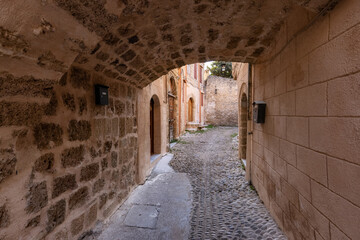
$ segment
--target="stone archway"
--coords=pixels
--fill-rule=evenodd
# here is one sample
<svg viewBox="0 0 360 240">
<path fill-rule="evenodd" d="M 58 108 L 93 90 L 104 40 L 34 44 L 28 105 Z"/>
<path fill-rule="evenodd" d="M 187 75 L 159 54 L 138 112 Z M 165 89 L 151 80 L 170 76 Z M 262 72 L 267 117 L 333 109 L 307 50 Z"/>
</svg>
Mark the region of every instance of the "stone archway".
<svg viewBox="0 0 360 240">
<path fill-rule="evenodd" d="M 161 120 L 160 103 L 159 99 L 157 95 L 153 95 L 150 101 L 150 151 L 151 155 L 160 154 L 161 152 Z"/>
</svg>

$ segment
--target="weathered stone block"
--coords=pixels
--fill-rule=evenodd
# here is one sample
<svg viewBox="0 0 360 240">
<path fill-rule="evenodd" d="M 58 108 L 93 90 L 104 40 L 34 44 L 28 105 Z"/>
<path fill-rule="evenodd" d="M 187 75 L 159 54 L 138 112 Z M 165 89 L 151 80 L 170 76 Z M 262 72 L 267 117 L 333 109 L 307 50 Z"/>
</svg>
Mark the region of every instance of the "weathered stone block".
<svg viewBox="0 0 360 240">
<path fill-rule="evenodd" d="M 118 118 L 114 118 L 111 120 L 112 126 L 112 130 L 111 132 L 113 137 L 118 137 L 119 133 L 119 122 Z"/>
<path fill-rule="evenodd" d="M 126 120 L 126 134 L 132 133 L 133 131 L 133 119 L 131 117 L 127 117 Z"/>
<path fill-rule="evenodd" d="M 79 109 L 79 115 L 82 115 L 83 113 L 87 112 L 87 100 L 85 96 L 83 97 L 78 97 Z"/>
<path fill-rule="evenodd" d="M 324 185 L 327 186 L 327 171 L 326 156 L 324 155 L 303 147 L 297 146 L 297 168 L 308 175 L 315 180 Z"/>
<path fill-rule="evenodd" d="M 39 215 L 35 217 L 30 219 L 27 223 L 25 228 L 29 228 L 38 226 L 40 222 L 41 218 L 40 219 L 40 215 Z"/>
<path fill-rule="evenodd" d="M 62 199 L 50 207 L 47 212 L 48 220 L 46 228 L 47 232 L 50 232 L 54 230 L 57 226 L 64 222 L 65 218 L 66 207 L 66 203 L 65 199 Z"/>
<path fill-rule="evenodd" d="M 10 176 L 14 173 L 17 160 L 15 155 L 12 149 L 0 149 L 0 183 L 5 179 Z"/>
<path fill-rule="evenodd" d="M 332 192 L 323 186 L 319 184 L 314 181 L 311 181 L 312 200 L 312 204 L 332 222 L 337 226 L 347 235 L 352 239 L 357 239 L 360 234 L 359 222 L 358 221 L 360 214 L 360 208 L 346 200 L 342 197 Z"/>
<path fill-rule="evenodd" d="M 86 166 L 81 169 L 80 180 L 81 181 L 88 181 L 94 178 L 98 175 L 99 171 L 99 165 L 98 163 L 94 163 Z"/>
<path fill-rule="evenodd" d="M 39 149 L 48 149 L 57 146 L 61 145 L 63 142 L 62 138 L 63 132 L 62 128 L 58 125 L 53 123 L 40 123 L 34 127 L 34 133 L 35 143 Z"/>
<path fill-rule="evenodd" d="M 284 159 L 285 161 L 294 166 L 296 166 L 296 145 L 287 141 L 280 139 L 280 157 Z"/>
<path fill-rule="evenodd" d="M 310 83 L 320 82 L 331 79 L 348 74 L 353 72 L 357 72 L 360 68 L 357 57 L 360 53 L 360 49 L 359 47 L 360 43 L 357 37 L 360 33 L 360 26 L 357 25 L 342 34 L 316 49 L 309 55 L 309 77 Z"/>
<path fill-rule="evenodd" d="M 102 194 L 99 198 L 99 209 L 103 209 L 102 208 L 106 203 L 108 199 L 108 195 L 106 193 Z"/>
<path fill-rule="evenodd" d="M 96 221 L 97 217 L 97 204 L 95 203 L 96 204 L 92 205 L 86 215 L 86 226 L 89 226 Z"/>
<path fill-rule="evenodd" d="M 300 211 L 309 222 L 315 229 L 317 229 L 321 236 L 325 239 L 330 239 L 329 226 L 329 220 L 323 215 L 315 208 L 311 205 L 311 203 L 307 201 L 304 197 L 300 196 L 299 195 Z"/>
<path fill-rule="evenodd" d="M 58 102 L 57 97 L 55 92 L 53 92 L 50 98 L 50 99 L 49 103 L 45 106 L 44 107 L 44 113 L 49 116 L 54 116 L 56 113 L 58 105 Z"/>
<path fill-rule="evenodd" d="M 352 240 L 348 237 L 339 229 L 331 222 L 330 223 L 330 227 L 331 237 L 332 239 L 347 240 Z"/>
<path fill-rule="evenodd" d="M 297 190 L 296 192 L 296 189 L 283 179 L 281 177 L 281 188 L 282 192 L 286 197 L 291 202 L 298 208 L 299 208 L 299 194 Z"/>
<path fill-rule="evenodd" d="M 68 93 L 64 93 L 62 96 L 63 103 L 66 108 L 73 112 L 75 111 L 76 107 L 75 102 L 75 98 L 73 94 Z"/>
<path fill-rule="evenodd" d="M 27 200 L 27 204 L 26 211 L 28 213 L 34 213 L 39 212 L 42 208 L 46 206 L 48 202 L 47 187 L 46 183 L 44 180 L 43 182 L 35 184 L 34 184 L 30 187 L 29 192 L 26 196 Z"/>
<path fill-rule="evenodd" d="M 360 110 L 358 107 L 360 103 L 360 73 L 359 73 L 330 81 L 328 83 L 328 114 L 332 116 L 360 116 Z"/>
<path fill-rule="evenodd" d="M 310 178 L 300 171 L 290 165 L 288 165 L 288 182 L 302 194 L 307 200 L 311 201 L 310 184 Z"/>
<path fill-rule="evenodd" d="M 295 115 L 295 91 L 291 91 L 293 92 L 289 92 L 282 95 L 280 95 L 279 100 L 280 115 Z"/>
<path fill-rule="evenodd" d="M 76 178 L 75 174 L 70 174 L 60 177 L 54 179 L 53 185 L 52 198 L 54 198 L 67 191 L 68 190 L 72 190 L 76 188 L 77 187 Z"/>
<path fill-rule="evenodd" d="M 69 140 L 71 141 L 80 140 L 78 141 L 83 141 L 89 139 L 91 135 L 91 126 L 90 122 L 83 120 L 78 121 L 74 120 L 71 120 L 69 123 L 68 130 Z"/>
<path fill-rule="evenodd" d="M 306 238 L 304 239 L 309 239 L 310 227 L 309 223 L 296 207 L 292 204 L 290 204 L 290 218 L 292 221 L 292 222 L 303 236 Z"/>
<path fill-rule="evenodd" d="M 358 130 L 360 126 L 360 118 L 336 117 L 329 117 L 325 118 L 321 117 L 315 118 L 310 118 L 310 148 L 339 158 L 344 159 L 357 164 L 360 164 L 360 157 L 359 159 L 360 151 L 360 140 Z"/>
<path fill-rule="evenodd" d="M 106 168 L 107 170 L 108 164 L 108 160 L 106 157 L 102 159 L 101 164 L 101 168 L 103 172 Z"/>
<path fill-rule="evenodd" d="M 287 117 L 287 140 L 298 144 L 304 146 L 309 146 L 309 129 L 308 118 L 302 117 Z"/>
<path fill-rule="evenodd" d="M 8 212 L 8 210 L 5 205 L 1 205 L 3 206 L 0 206 L 0 229 L 3 228 L 4 228 L 10 225 L 10 218 Z"/>
<path fill-rule="evenodd" d="M 74 236 L 80 233 L 83 228 L 84 222 L 84 214 L 82 214 L 82 215 L 77 218 L 76 217 L 73 221 L 72 219 L 71 226 L 71 234 Z"/>
<path fill-rule="evenodd" d="M 327 115 L 327 85 L 328 84 L 325 83 L 313 85 L 309 87 L 303 88 L 296 91 L 296 115 L 305 116 L 323 116 Z"/>
<path fill-rule="evenodd" d="M 74 147 L 67 149 L 66 149 L 62 152 L 61 159 L 62 166 L 66 168 L 69 167 L 74 167 L 80 164 L 84 159 L 84 155 L 85 149 L 83 145 L 78 146 L 80 147 Z"/>
<path fill-rule="evenodd" d="M 117 152 L 111 152 L 111 166 L 114 168 L 116 168 L 118 163 L 118 156 Z"/>
<path fill-rule="evenodd" d="M 80 68 L 76 67 L 73 66 L 70 71 L 70 81 L 73 87 L 76 88 L 82 88 L 86 90 L 88 90 L 91 88 L 90 81 L 90 73 Z"/>
<path fill-rule="evenodd" d="M 69 201 L 69 209 L 72 210 L 82 206 L 83 205 L 84 205 L 87 199 L 89 194 L 88 191 L 88 187 L 83 187 L 81 188 L 70 196 Z"/>
<path fill-rule="evenodd" d="M 124 137 L 125 135 L 126 129 L 125 131 L 126 127 L 125 119 L 126 118 L 122 117 L 120 118 L 119 119 L 119 133 L 120 137 Z"/>
<path fill-rule="evenodd" d="M 54 165 L 54 154 L 52 153 L 46 153 L 36 160 L 34 167 L 34 170 L 38 172 L 44 172 L 51 171 Z"/>
<path fill-rule="evenodd" d="M 92 191 L 93 191 L 93 194 L 100 192 L 104 187 L 105 185 L 105 179 L 101 178 L 99 179 L 94 183 Z"/>
<path fill-rule="evenodd" d="M 327 157 L 328 165 L 328 174 L 329 188 L 336 193 L 354 203 L 358 206 L 360 206 L 360 166 L 355 164 L 350 163 L 342 160 L 330 157 Z"/>
<path fill-rule="evenodd" d="M 112 141 L 106 141 L 104 144 L 103 148 L 103 152 L 105 153 L 109 153 L 112 147 Z"/>
</svg>

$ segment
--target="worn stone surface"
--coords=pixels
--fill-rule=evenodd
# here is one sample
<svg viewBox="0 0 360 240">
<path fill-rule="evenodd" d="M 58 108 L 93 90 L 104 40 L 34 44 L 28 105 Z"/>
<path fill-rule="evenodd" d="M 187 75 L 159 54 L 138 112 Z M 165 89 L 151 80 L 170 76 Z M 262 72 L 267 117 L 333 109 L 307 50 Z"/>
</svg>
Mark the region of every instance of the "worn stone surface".
<svg viewBox="0 0 360 240">
<path fill-rule="evenodd" d="M 3 228 L 7 227 L 10 223 L 10 219 L 9 215 L 8 210 L 5 205 L 5 204 L 1 206 L 0 207 L 0 229 Z"/>
<path fill-rule="evenodd" d="M 91 135 L 91 126 L 90 122 L 83 120 L 78 121 L 74 120 L 70 120 L 68 128 L 69 140 L 72 141 L 78 140 L 83 141 L 89 139 Z"/>
<path fill-rule="evenodd" d="M 82 187 L 70 196 L 69 201 L 69 209 L 72 210 L 81 206 L 85 203 L 87 199 L 89 194 L 88 192 L 88 188 L 86 187 Z"/>
<path fill-rule="evenodd" d="M 63 103 L 65 107 L 71 111 L 73 111 L 74 112 L 76 108 L 75 102 L 75 98 L 73 94 L 68 93 L 64 93 L 62 96 Z"/>
<path fill-rule="evenodd" d="M 71 223 L 71 233 L 73 236 L 79 234 L 83 228 L 84 222 L 84 214 L 83 214 L 77 218 L 74 219 Z"/>
<path fill-rule="evenodd" d="M 104 188 L 105 184 L 105 179 L 101 178 L 99 179 L 95 182 L 93 186 L 93 190 L 92 190 L 94 194 L 99 192 Z"/>
<path fill-rule="evenodd" d="M 41 219 L 40 215 L 37 216 L 29 220 L 27 224 L 26 223 L 26 228 L 30 228 L 35 227 L 39 225 Z"/>
<path fill-rule="evenodd" d="M 193 206 L 192 210 L 190 239 L 286 239 L 255 191 L 251 189 L 249 185 L 245 180 L 245 172 L 241 169 L 241 164 L 237 157 L 237 141 L 233 142 L 231 135 L 237 132 L 237 128 L 222 127 L 218 127 L 201 134 L 187 134 L 181 138 L 182 143 L 176 145 L 173 149 L 174 157 L 170 164 L 177 172 L 182 172 L 187 173 L 191 181 L 193 197 Z"/>
<path fill-rule="evenodd" d="M 72 190 L 76 188 L 77 186 L 76 180 L 76 176 L 73 174 L 70 174 L 60 177 L 54 179 L 53 183 L 53 187 L 52 198 L 54 198 L 58 196 L 68 190 Z"/>
<path fill-rule="evenodd" d="M 74 147 L 67 149 L 64 150 L 61 155 L 61 162 L 63 167 L 74 167 L 79 165 L 84 159 L 84 155 L 85 149 L 83 145 L 78 146 L 80 147 Z"/>
<path fill-rule="evenodd" d="M 41 157 L 37 159 L 34 166 L 34 170 L 40 172 L 50 172 L 52 169 L 54 165 L 54 154 L 52 153 L 48 153 L 41 156 Z"/>
<path fill-rule="evenodd" d="M 60 126 L 53 123 L 40 123 L 34 127 L 34 133 L 35 143 L 39 149 L 48 149 L 57 146 L 61 145 L 63 142 L 62 138 L 63 132 L 62 128 Z"/>
<path fill-rule="evenodd" d="M 53 231 L 59 224 L 63 223 L 65 219 L 66 205 L 66 201 L 63 199 L 62 199 L 50 207 L 47 212 L 47 216 L 48 218 L 46 230 L 49 232 Z"/>
<path fill-rule="evenodd" d="M 6 126 L 15 125 L 19 126 L 23 125 L 32 126 L 40 121 L 44 110 L 40 104 L 36 103 L 28 103 L 14 102 L 0 101 L 0 126 Z"/>
<path fill-rule="evenodd" d="M 27 213 L 35 213 L 39 212 L 42 208 L 46 206 L 48 202 L 47 185 L 45 181 L 40 183 L 35 184 L 35 183 L 30 186 L 29 192 L 27 196 L 26 195 L 27 201 L 27 205 L 26 209 Z"/>
<path fill-rule="evenodd" d="M 17 160 L 15 155 L 12 149 L 0 149 L 0 183 L 5 179 L 10 176 L 15 172 L 15 168 Z"/>
<path fill-rule="evenodd" d="M 231 126 L 238 126 L 238 105 L 236 100 L 238 93 L 237 81 L 233 79 L 229 78 L 224 78 L 211 75 L 206 79 L 205 88 L 205 112 L 206 124 L 216 125 Z"/>
<path fill-rule="evenodd" d="M 81 170 L 80 177 L 80 181 L 88 181 L 96 177 L 99 173 L 99 165 L 98 163 L 94 163 L 83 167 Z"/>
</svg>

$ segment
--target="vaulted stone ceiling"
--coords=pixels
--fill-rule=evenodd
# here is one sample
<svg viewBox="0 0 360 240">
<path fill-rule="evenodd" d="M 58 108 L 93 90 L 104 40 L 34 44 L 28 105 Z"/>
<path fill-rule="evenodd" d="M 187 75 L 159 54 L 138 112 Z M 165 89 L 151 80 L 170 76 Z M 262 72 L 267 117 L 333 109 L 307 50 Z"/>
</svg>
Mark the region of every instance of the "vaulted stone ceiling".
<svg viewBox="0 0 360 240">
<path fill-rule="evenodd" d="M 330 4 L 334 5 L 338 1 L 324 0 L 35 0 L 2 0 L 0 4 L 0 72 L 8 72 L 15 75 L 32 75 L 36 77 L 57 80 L 74 61 L 105 75 L 141 87 L 145 86 L 170 70 L 186 64 L 211 60 L 219 60 L 249 62 L 256 62 L 257 58 L 263 54 L 273 41 L 284 21 L 292 13 L 294 8 L 307 8 L 309 18 L 324 9 L 328 9 Z"/>
</svg>

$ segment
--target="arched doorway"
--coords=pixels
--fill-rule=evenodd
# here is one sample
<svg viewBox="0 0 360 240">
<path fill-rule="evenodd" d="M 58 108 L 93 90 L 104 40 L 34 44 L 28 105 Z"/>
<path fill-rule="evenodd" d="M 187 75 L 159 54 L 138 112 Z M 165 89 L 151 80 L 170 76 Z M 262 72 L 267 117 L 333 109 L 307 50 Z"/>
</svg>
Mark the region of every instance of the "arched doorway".
<svg viewBox="0 0 360 240">
<path fill-rule="evenodd" d="M 168 94 L 168 98 L 169 116 L 169 140 L 170 142 L 174 140 L 176 137 L 176 125 L 177 127 L 176 115 L 177 111 L 176 110 L 176 103 L 177 93 L 175 80 L 172 76 L 170 79 Z"/>
<path fill-rule="evenodd" d="M 247 137 L 247 104 L 247 97 L 245 93 L 242 93 L 241 95 L 240 104 L 240 108 L 239 110 L 240 116 L 239 133 L 240 131 L 239 142 L 239 154 L 240 158 L 246 160 Z"/>
<path fill-rule="evenodd" d="M 155 95 L 151 98 L 150 103 L 150 151 L 151 155 L 158 154 L 162 153 L 161 152 L 161 122 L 160 107 L 160 103 L 159 98 Z"/>
<path fill-rule="evenodd" d="M 194 102 L 193 98 L 189 98 L 188 103 L 188 122 L 193 122 L 195 121 L 194 116 L 195 118 L 194 114 L 194 110 L 195 106 L 194 107 Z"/>
</svg>

